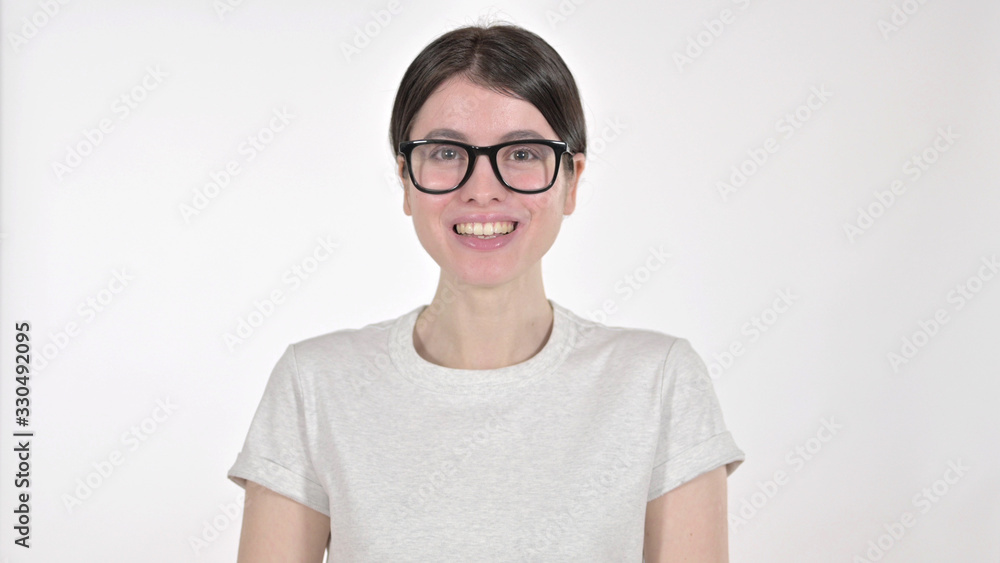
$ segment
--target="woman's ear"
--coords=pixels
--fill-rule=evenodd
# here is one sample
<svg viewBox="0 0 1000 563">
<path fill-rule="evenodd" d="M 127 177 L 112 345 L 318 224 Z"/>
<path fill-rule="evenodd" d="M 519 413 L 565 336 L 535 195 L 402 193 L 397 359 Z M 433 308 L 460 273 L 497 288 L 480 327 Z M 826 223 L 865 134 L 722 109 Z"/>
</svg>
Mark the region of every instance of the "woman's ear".
<svg viewBox="0 0 1000 563">
<path fill-rule="evenodd" d="M 563 215 L 571 215 L 575 209 L 578 184 L 586 164 L 586 159 L 584 153 L 578 153 L 572 156 L 573 173 L 571 177 L 567 179 L 567 187 L 564 202 L 564 206 Z"/>
<path fill-rule="evenodd" d="M 397 171 L 403 191 L 403 207 L 404 213 L 408 216 L 412 216 L 409 200 L 409 191 L 407 188 L 407 175 L 406 171 L 405 160 L 403 156 L 397 154 Z"/>
</svg>

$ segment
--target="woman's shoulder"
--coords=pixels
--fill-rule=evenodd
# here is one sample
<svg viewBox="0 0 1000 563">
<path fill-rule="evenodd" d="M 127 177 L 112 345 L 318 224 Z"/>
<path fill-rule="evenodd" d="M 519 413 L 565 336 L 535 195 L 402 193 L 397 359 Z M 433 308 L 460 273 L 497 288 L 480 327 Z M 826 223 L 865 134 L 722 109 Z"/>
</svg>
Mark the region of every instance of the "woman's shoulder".
<svg viewBox="0 0 1000 563">
<path fill-rule="evenodd" d="M 325 363 L 335 358 L 340 364 L 353 358 L 370 359 L 388 354 L 390 335 L 393 329 L 402 319 L 417 312 L 417 308 L 398 317 L 370 323 L 359 327 L 342 328 L 294 342 L 290 346 L 295 355 L 296 361 L 300 366 L 318 362 Z"/>
<path fill-rule="evenodd" d="M 650 355 L 664 357 L 674 349 L 683 349 L 680 353 L 684 354 L 691 348 L 690 343 L 684 338 L 671 333 L 653 329 L 621 326 L 612 324 L 612 317 L 601 311 L 590 315 L 586 318 L 566 308 L 554 304 L 555 310 L 564 317 L 569 324 L 573 325 L 578 346 L 582 348 L 612 348 L 621 353 Z"/>
</svg>

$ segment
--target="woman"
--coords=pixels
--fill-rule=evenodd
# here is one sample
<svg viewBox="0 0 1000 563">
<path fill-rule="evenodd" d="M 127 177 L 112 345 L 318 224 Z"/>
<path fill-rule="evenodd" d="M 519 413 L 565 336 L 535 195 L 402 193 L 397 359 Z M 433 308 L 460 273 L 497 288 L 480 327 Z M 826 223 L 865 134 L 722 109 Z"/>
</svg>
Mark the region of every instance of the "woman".
<svg viewBox="0 0 1000 563">
<path fill-rule="evenodd" d="M 392 113 L 390 136 L 404 188 L 403 210 L 412 217 L 419 241 L 442 269 L 433 301 L 398 318 L 354 330 L 337 331 L 289 346 L 273 371 L 242 451 L 228 475 L 247 490 L 238 561 L 321 561 L 326 548 L 331 562 L 426 561 L 727 561 L 726 478 L 744 458 L 726 428 L 703 363 L 687 341 L 651 331 L 612 328 L 584 320 L 545 297 L 540 260 L 555 240 L 563 216 L 573 212 L 586 149 L 584 118 L 576 84 L 560 56 L 538 36 L 515 26 L 457 28 L 434 41 L 419 54 L 402 78 Z"/>
</svg>

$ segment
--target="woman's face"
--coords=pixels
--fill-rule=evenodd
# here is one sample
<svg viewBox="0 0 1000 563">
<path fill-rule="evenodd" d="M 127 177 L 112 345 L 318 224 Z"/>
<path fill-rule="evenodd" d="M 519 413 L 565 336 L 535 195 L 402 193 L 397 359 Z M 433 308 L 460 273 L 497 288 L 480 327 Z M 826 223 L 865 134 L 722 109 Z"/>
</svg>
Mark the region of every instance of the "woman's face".
<svg viewBox="0 0 1000 563">
<path fill-rule="evenodd" d="M 457 276 L 461 283 L 483 286 L 498 286 L 517 280 L 535 267 L 554 242 L 564 216 L 574 211 L 577 183 L 584 166 L 584 155 L 573 156 L 575 174 L 569 175 L 562 165 L 554 187 L 539 194 L 522 194 L 508 190 L 496 177 L 487 156 L 480 156 L 468 181 L 458 189 L 446 194 L 426 194 L 415 189 L 404 171 L 403 157 L 398 157 L 399 172 L 404 185 L 404 212 L 413 217 L 416 233 L 422 245 L 445 273 Z M 445 82 L 428 98 L 415 117 L 409 139 L 444 138 L 479 146 L 494 145 L 505 141 L 531 138 L 560 140 L 539 110 L 529 102 L 501 94 L 474 84 L 462 77 L 453 77 Z M 502 231 L 506 222 L 516 223 L 513 231 L 484 239 L 472 234 L 459 234 L 456 229 L 474 224 L 499 223 Z"/>
</svg>

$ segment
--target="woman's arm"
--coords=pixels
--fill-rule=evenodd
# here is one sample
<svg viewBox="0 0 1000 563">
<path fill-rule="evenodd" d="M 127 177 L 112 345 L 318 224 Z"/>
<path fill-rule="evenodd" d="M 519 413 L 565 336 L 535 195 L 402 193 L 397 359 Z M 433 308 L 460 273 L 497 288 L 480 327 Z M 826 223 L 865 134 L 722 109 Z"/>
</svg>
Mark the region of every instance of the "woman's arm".
<svg viewBox="0 0 1000 563">
<path fill-rule="evenodd" d="M 710 563 L 728 563 L 728 548 L 726 467 L 722 466 L 699 476 L 647 503 L 643 554 L 645 563 L 685 562 Z"/>
<path fill-rule="evenodd" d="M 275 562 L 322 563 L 330 532 L 330 517 L 247 479 L 244 509 L 238 556 L 238 563 L 266 563 Z"/>
</svg>

